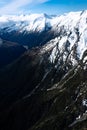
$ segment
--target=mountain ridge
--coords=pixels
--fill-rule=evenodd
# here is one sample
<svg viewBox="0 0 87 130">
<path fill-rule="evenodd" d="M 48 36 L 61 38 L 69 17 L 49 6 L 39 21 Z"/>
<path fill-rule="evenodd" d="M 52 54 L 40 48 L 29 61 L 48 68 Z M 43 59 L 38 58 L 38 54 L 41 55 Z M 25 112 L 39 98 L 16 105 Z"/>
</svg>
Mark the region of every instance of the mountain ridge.
<svg viewBox="0 0 87 130">
<path fill-rule="evenodd" d="M 82 41 L 85 40 L 85 44 L 86 43 L 85 34 L 86 36 L 87 20 L 87 10 L 84 11 L 75 12 L 71 12 L 63 15 L 57 16 L 53 16 L 45 14 L 33 14 L 27 15 L 13 16 L 15 15 L 9 16 L 0 16 L 0 37 L 3 39 L 10 41 L 10 40 L 13 42 L 17 42 L 23 45 L 27 45 L 31 48 L 35 46 L 41 45 L 45 44 L 45 43 L 59 35 L 60 35 L 59 33 L 63 34 L 65 37 L 67 32 L 67 37 L 69 38 L 69 42 L 71 40 L 75 41 L 77 36 L 75 35 L 82 36 L 84 39 L 80 39 L 83 40 L 80 42 L 84 42 Z M 49 36 L 49 38 L 46 37 Z M 79 34 L 74 34 L 77 33 Z"/>
<path fill-rule="evenodd" d="M 53 23 L 56 25 L 51 28 L 42 32 L 34 32 L 30 35 L 30 33 L 26 34 L 32 36 L 32 42 L 29 43 L 35 42 L 35 46 L 33 46 L 28 50 L 19 58 L 14 62 L 4 68 L 0 72 L 0 124 L 1 130 L 32 130 L 82 130 L 87 129 L 87 24 L 86 20 L 87 16 L 87 11 L 84 11 L 75 13 L 71 12 L 62 16 L 56 17 L 54 18 Z M 26 42 L 26 38 L 24 39 L 24 34 L 20 36 L 25 40 Z M 36 40 L 37 42 L 39 44 L 36 44 Z M 36 20 L 35 22 L 37 22 L 37 18 Z"/>
<path fill-rule="evenodd" d="M 16 28 L 13 29 L 17 30 L 15 29 L 19 30 L 18 29 L 17 27 L 21 28 L 19 27 L 23 28 L 23 24 L 25 26 L 25 30 L 28 31 L 35 31 L 37 27 L 38 29 L 37 31 L 43 31 L 43 27 L 44 29 L 45 28 L 45 24 L 49 23 L 49 25 L 47 26 L 51 27 L 58 23 L 59 23 L 60 20 L 65 19 L 71 17 L 70 19 L 73 19 L 73 17 L 70 16 L 74 16 L 74 18 L 77 16 L 77 20 L 74 21 L 78 21 L 79 17 L 85 14 L 85 15 L 87 14 L 87 10 L 83 10 L 85 11 L 74 12 L 66 13 L 62 15 L 59 16 L 55 15 L 56 16 L 52 15 L 50 15 L 43 13 L 45 14 L 37 14 L 21 15 L 16 16 L 18 15 L 4 15 L 0 16 L 0 24 L 4 26 L 5 26 L 5 22 L 6 23 L 11 26 L 12 24 L 11 22 L 13 22 L 13 25 L 15 25 Z M 40 19 L 43 24 L 43 26 L 39 26 L 40 23 L 41 25 L 40 21 Z M 42 28 L 38 28 L 40 27 L 42 27 Z M 30 27 L 32 26 L 33 28 Z"/>
</svg>

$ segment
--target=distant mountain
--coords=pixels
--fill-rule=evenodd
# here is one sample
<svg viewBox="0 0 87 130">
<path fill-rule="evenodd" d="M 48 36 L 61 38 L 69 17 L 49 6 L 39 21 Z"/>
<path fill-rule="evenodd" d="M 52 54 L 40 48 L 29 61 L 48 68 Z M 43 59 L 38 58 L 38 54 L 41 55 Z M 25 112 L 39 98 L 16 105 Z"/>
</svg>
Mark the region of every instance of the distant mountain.
<svg viewBox="0 0 87 130">
<path fill-rule="evenodd" d="M 86 11 L 75 12 L 71 12 L 60 16 L 56 16 L 44 14 L 38 14 L 20 15 L 16 16 L 16 15 L 5 15 L 0 16 L 0 37 L 4 39 L 9 41 L 21 43 L 19 44 L 24 45 L 28 45 L 30 49 L 31 48 L 39 45 L 39 46 L 44 44 L 50 40 L 56 37 L 56 36 L 60 36 L 60 32 L 62 37 L 62 35 L 66 36 L 66 32 L 68 37 L 70 36 L 69 41 L 71 40 L 75 41 L 76 39 L 75 35 L 77 32 L 75 31 L 79 31 L 78 32 L 81 37 L 83 37 L 86 35 L 87 19 L 87 11 L 85 10 Z M 84 35 L 83 33 L 84 31 Z M 86 42 L 86 39 L 85 40 Z"/>
<path fill-rule="evenodd" d="M 53 16 L 45 14 L 35 14 L 25 15 L 13 16 L 15 15 L 0 16 L 0 36 L 2 39 L 14 42 L 16 42 L 21 45 L 26 46 L 28 46 L 28 48 L 32 48 L 37 46 L 41 46 L 49 42 L 58 43 L 55 45 L 57 45 L 53 50 L 52 54 L 50 57 L 51 62 L 54 62 L 56 58 L 56 54 L 58 57 L 58 53 L 60 53 L 61 53 L 63 61 L 67 58 L 71 57 L 72 59 L 73 64 L 75 64 L 77 62 L 77 58 L 78 60 L 82 58 L 83 53 L 87 48 L 87 35 L 86 37 L 87 29 L 87 11 L 85 10 L 86 11 L 75 12 L 71 12 L 67 14 L 65 14 L 61 16 Z M 64 51 L 67 47 L 67 51 L 65 53 Z M 57 48 L 58 45 L 58 50 Z M 59 49 L 59 52 L 58 51 Z M 61 49 L 61 52 L 60 51 Z M 63 54 L 64 53 L 66 54 Z M 75 54 L 76 53 L 78 54 Z"/>
<path fill-rule="evenodd" d="M 23 15 L 15 16 L 13 15 L 9 16 L 11 15 L 5 16 L 0 16 L 0 37 L 6 40 L 12 41 L 13 42 L 17 42 L 21 44 L 22 45 L 28 45 L 30 49 L 31 48 L 36 46 L 45 44 L 48 40 L 52 39 L 53 35 L 52 37 L 53 33 L 51 32 L 49 32 L 49 31 L 53 25 L 53 23 L 51 23 L 51 21 L 54 16 L 49 16 L 46 14 L 31 14 L 29 15 Z"/>
<path fill-rule="evenodd" d="M 50 28 L 53 26 L 54 22 L 51 21 L 56 17 L 54 16 L 53 16 L 45 14 L 31 14 L 29 15 L 18 15 L 18 16 L 16 15 L 12 15 L 0 16 L 0 23 L 2 26 L 0 28 L 3 29 L 4 29 L 9 32 L 15 31 L 19 31 L 17 32 L 21 33 L 25 31 L 28 32 L 32 31 L 30 32 L 38 31 L 36 32 L 41 32 Z"/>
<path fill-rule="evenodd" d="M 32 47 L 32 49 L 30 49 L 26 52 L 19 58 L 15 62 L 0 70 L 0 124 L 1 130 L 33 130 L 82 130 L 87 129 L 87 37 L 86 33 L 87 31 L 87 11 L 81 11 L 79 12 L 71 12 L 67 14 L 58 17 L 58 16 L 52 17 L 54 16 L 49 16 L 45 14 L 37 17 L 37 15 L 21 16 L 20 17 L 26 18 L 31 16 L 35 16 L 31 19 L 31 22 L 33 18 L 37 19 L 31 28 L 32 30 L 25 30 L 26 34 L 24 34 L 31 37 L 31 38 L 36 44 L 29 43 Z M 44 31 L 41 27 L 42 22 L 44 18 L 49 19 L 50 28 Z M 23 32 L 19 32 L 20 35 L 23 36 Z M 10 33 L 6 30 L 8 34 L 12 34 L 12 30 Z M 31 25 L 29 21 L 28 22 L 28 27 Z M 45 24 L 45 28 L 49 24 Z M 38 42 L 40 39 L 43 42 Z M 43 43 L 41 47 L 40 43 Z M 36 38 L 34 37 L 36 33 Z M 35 31 L 35 27 L 37 27 Z M 30 32 L 32 35 L 30 36 Z M 34 47 L 38 45 L 38 47 Z"/>
</svg>

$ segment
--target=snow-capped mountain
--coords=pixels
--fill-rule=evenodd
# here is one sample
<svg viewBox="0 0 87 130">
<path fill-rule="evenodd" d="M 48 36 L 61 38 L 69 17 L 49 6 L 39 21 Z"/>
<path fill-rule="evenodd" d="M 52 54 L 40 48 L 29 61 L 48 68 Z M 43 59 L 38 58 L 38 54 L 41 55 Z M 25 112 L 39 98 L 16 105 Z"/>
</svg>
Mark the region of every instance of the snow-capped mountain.
<svg viewBox="0 0 87 130">
<path fill-rule="evenodd" d="M 53 23 L 51 22 L 53 18 L 53 16 L 49 16 L 46 14 L 32 14 L 28 15 L 14 15 L 0 16 L 0 29 L 2 29 L 6 28 L 6 31 L 10 32 L 13 31 L 17 31 L 21 32 L 25 31 L 29 32 L 30 31 L 35 31 L 39 32 L 38 31 L 40 32 L 45 30 L 46 29 L 47 29 L 53 26 Z M 47 28 L 46 27 L 47 25 Z"/>
<path fill-rule="evenodd" d="M 0 16 L 0 37 L 7 40 L 15 42 L 19 42 L 18 43 L 26 46 L 27 45 L 31 48 L 37 46 L 39 46 L 45 44 L 42 49 L 41 52 L 46 52 L 51 49 L 49 59 L 51 63 L 58 63 L 59 66 L 60 62 L 66 63 L 67 62 L 74 65 L 78 63 L 83 57 L 83 55 L 87 48 L 87 34 L 86 36 L 87 30 L 87 10 L 84 11 L 74 12 L 72 12 L 59 16 L 55 16 L 44 14 L 36 14 L 22 15 L 16 16 L 18 15 L 12 15 Z"/>
<path fill-rule="evenodd" d="M 53 38 L 57 38 L 57 42 L 59 42 L 60 43 L 58 45 L 60 50 L 67 40 L 70 43 L 66 43 L 71 45 L 67 48 L 71 50 L 75 43 L 75 46 L 79 46 L 77 48 L 78 52 L 78 56 L 81 58 L 83 53 L 87 46 L 87 39 L 86 35 L 87 31 L 87 11 L 85 10 L 86 11 L 72 12 L 59 16 L 53 16 L 45 14 L 38 14 L 20 15 L 18 16 L 14 15 L 0 16 L 0 37 L 6 39 L 6 40 L 10 40 L 15 42 L 19 42 L 21 44 L 28 44 L 30 47 L 33 43 L 32 48 L 35 44 L 35 46 L 44 44 L 50 40 L 53 40 Z"/>
<path fill-rule="evenodd" d="M 48 31 L 52 28 L 53 24 L 52 19 L 55 17 L 53 16 L 49 16 L 46 14 L 31 14 L 29 15 L 12 15 L 0 16 L 0 36 L 1 38 L 9 41 L 21 43 L 19 44 L 24 45 L 28 45 L 29 47 L 29 48 L 40 45 L 45 44 L 49 39 L 53 39 L 51 38 L 53 37 L 51 32 Z"/>
<path fill-rule="evenodd" d="M 74 30 L 72 29 L 77 27 L 80 28 L 80 34 L 83 31 L 86 25 L 87 21 L 87 11 L 81 11 L 77 12 L 73 12 L 67 13 L 63 15 L 59 16 L 53 15 L 41 14 L 37 14 L 21 15 L 5 15 L 0 16 L 0 29 L 4 29 L 6 28 L 8 32 L 15 31 L 13 30 L 21 32 L 25 31 L 29 32 L 30 31 L 39 31 L 39 32 L 43 31 L 48 28 L 49 30 L 49 28 L 53 28 L 55 31 L 56 25 L 59 29 L 59 27 L 64 26 L 65 26 L 68 32 L 68 28 L 70 30 Z"/>
<path fill-rule="evenodd" d="M 67 61 L 67 62 L 71 61 L 73 65 L 77 64 L 79 60 L 81 60 L 85 51 L 87 50 L 87 11 L 84 11 L 80 12 L 70 12 L 69 14 L 65 14 L 65 15 L 53 18 L 52 20 L 56 21 L 55 25 L 52 27 L 52 31 L 53 29 L 56 36 L 55 38 L 51 40 L 45 45 L 44 46 L 42 52 L 49 50 L 47 51 L 52 50 L 49 58 L 52 64 L 53 63 L 58 62 L 60 65 L 60 61 L 64 63 Z"/>
<path fill-rule="evenodd" d="M 13 130 L 21 130 L 19 129 L 26 130 L 71 130 L 80 130 L 87 129 L 87 34 L 86 36 L 87 30 L 87 11 L 81 11 L 79 12 L 71 12 L 67 14 L 60 16 L 49 16 L 45 14 L 22 15 L 20 16 L 1 16 L 0 37 L 7 38 L 11 40 L 19 41 L 20 44 L 27 45 L 35 48 L 30 49 L 26 51 L 23 55 L 14 62 L 1 70 L 0 71 L 0 120 L 1 118 L 0 124 L 0 128 L 4 130 L 6 129 Z M 3 41 L 4 40 L 0 39 L 0 46 L 3 46 Z"/>
</svg>

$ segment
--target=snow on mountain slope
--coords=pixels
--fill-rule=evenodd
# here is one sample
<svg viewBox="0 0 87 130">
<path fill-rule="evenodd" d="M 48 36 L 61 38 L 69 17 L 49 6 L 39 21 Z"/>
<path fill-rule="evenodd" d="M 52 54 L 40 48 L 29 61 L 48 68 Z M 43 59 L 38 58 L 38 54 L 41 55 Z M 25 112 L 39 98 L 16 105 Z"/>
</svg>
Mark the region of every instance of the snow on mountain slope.
<svg viewBox="0 0 87 130">
<path fill-rule="evenodd" d="M 77 27 L 79 27 L 79 29 L 80 33 L 84 31 L 83 30 L 86 28 L 87 18 L 87 11 L 81 11 L 79 12 L 72 12 L 59 16 L 55 16 L 44 14 L 37 14 L 21 15 L 5 15 L 0 16 L 0 28 L 10 27 L 8 28 L 13 29 L 15 29 L 13 30 L 20 29 L 23 31 L 25 30 L 30 31 L 35 31 L 37 29 L 39 31 L 43 31 L 46 25 L 48 27 L 53 27 L 55 31 L 56 24 L 58 27 L 65 26 L 65 30 L 66 28 L 68 32 L 68 28 L 70 30 L 72 30 Z M 59 27 L 57 31 L 59 31 L 60 28 Z"/>
<path fill-rule="evenodd" d="M 71 61 L 73 65 L 77 64 L 79 60 L 81 60 L 85 51 L 87 50 L 87 11 L 81 11 L 79 12 L 71 12 L 67 14 L 57 17 L 56 16 L 53 20 L 52 18 L 53 23 L 55 23 L 55 24 L 52 29 L 52 31 L 53 29 L 56 35 L 57 35 L 55 39 L 53 39 L 46 44 L 43 48 L 45 50 L 47 50 L 48 47 L 48 50 L 52 50 L 49 58 L 51 63 L 55 63 L 57 59 L 59 64 L 60 62 L 60 61 L 64 63 L 65 62 Z"/>
<path fill-rule="evenodd" d="M 42 31 L 44 30 L 46 25 L 45 25 L 46 23 L 48 28 L 49 26 L 49 29 L 52 25 L 52 23 L 50 23 L 50 20 L 54 17 L 49 16 L 45 14 L 31 14 L 29 15 L 18 15 L 20 16 L 12 15 L 0 16 L 0 27 L 1 29 L 6 28 L 8 28 L 8 32 L 10 29 L 10 31 L 15 30 L 19 30 L 20 32 L 27 31 Z"/>
<path fill-rule="evenodd" d="M 58 54 L 61 54 L 64 62 L 65 61 L 71 59 L 72 59 L 74 65 L 75 63 L 76 65 L 77 59 L 81 59 L 84 52 L 87 48 L 87 10 L 84 11 L 75 12 L 71 12 L 60 16 L 53 16 L 45 14 L 39 14 L 21 15 L 18 16 L 14 15 L 0 16 L 0 31 L 2 34 L 4 29 L 5 31 L 6 32 L 11 33 L 12 31 L 16 31 L 20 33 L 25 32 L 29 33 L 30 32 L 40 32 L 40 33 L 47 30 L 51 29 L 50 31 L 54 32 L 55 39 L 50 39 L 52 40 L 48 42 L 44 48 L 46 47 L 46 51 L 48 47 L 50 50 L 50 45 L 53 50 L 50 56 L 50 60 L 51 62 L 55 62 L 56 57 L 58 57 Z"/>
</svg>

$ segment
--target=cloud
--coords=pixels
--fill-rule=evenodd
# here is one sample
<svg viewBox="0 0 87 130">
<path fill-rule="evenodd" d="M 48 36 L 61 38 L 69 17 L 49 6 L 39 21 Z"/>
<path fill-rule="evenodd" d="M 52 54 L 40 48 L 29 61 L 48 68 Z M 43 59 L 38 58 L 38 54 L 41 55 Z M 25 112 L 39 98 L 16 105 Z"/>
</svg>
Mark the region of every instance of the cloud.
<svg viewBox="0 0 87 130">
<path fill-rule="evenodd" d="M 7 14 L 8 13 L 12 13 L 13 12 L 14 13 L 18 11 L 19 11 L 20 7 L 22 7 L 26 5 L 31 3 L 33 1 L 31 0 L 11 0 L 13 1 L 1 8 L 0 9 L 0 13 L 2 13 L 3 15 L 3 13 Z"/>
<path fill-rule="evenodd" d="M 0 14 L 9 14 L 21 12 L 23 9 L 23 7 L 27 6 L 25 5 L 37 4 L 41 4 L 46 2 L 50 0 L 11 0 L 11 2 L 4 6 L 0 8 Z"/>
</svg>

